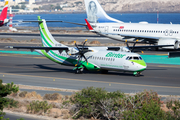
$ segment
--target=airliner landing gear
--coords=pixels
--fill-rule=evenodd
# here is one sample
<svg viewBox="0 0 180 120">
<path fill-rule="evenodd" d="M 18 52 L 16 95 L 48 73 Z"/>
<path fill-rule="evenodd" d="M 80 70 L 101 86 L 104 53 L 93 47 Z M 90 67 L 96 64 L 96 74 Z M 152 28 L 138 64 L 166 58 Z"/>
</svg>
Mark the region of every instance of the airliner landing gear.
<svg viewBox="0 0 180 120">
<path fill-rule="evenodd" d="M 139 77 L 141 73 L 142 72 L 134 72 L 134 76 L 137 77 Z"/>
<path fill-rule="evenodd" d="M 84 70 L 84 68 L 79 68 L 81 69 L 77 68 L 75 71 L 76 74 L 82 74 L 82 73 Z"/>
</svg>

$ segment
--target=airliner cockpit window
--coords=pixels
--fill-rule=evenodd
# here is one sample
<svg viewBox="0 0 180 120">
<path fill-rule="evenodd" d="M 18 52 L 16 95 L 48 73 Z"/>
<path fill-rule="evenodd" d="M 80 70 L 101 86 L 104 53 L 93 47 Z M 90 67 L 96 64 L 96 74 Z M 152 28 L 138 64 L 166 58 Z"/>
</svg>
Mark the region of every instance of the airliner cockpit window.
<svg viewBox="0 0 180 120">
<path fill-rule="evenodd" d="M 126 59 L 127 61 L 129 59 L 129 55 Z"/>
<path fill-rule="evenodd" d="M 129 60 L 132 60 L 132 57 L 129 57 Z"/>
<path fill-rule="evenodd" d="M 139 60 L 143 60 L 142 57 L 139 57 Z"/>
<path fill-rule="evenodd" d="M 139 60 L 139 57 L 133 57 L 134 60 Z"/>
</svg>

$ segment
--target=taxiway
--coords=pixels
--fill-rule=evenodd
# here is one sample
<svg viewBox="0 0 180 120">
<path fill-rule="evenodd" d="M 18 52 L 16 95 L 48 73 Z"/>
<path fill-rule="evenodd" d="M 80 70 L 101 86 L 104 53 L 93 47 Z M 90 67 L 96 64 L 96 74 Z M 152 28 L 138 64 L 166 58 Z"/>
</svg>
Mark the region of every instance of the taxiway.
<svg viewBox="0 0 180 120">
<path fill-rule="evenodd" d="M 62 66 L 58 64 L 52 62 L 44 57 L 39 56 L 16 54 L 4 54 L 0 53 L 0 77 L 4 83 L 8 83 L 13 82 L 16 84 L 30 85 L 35 86 L 49 87 L 58 88 L 69 89 L 80 90 L 84 88 L 92 86 L 97 87 L 105 88 L 109 92 L 120 90 L 126 93 L 131 93 L 140 92 L 144 90 L 153 90 L 157 92 L 162 95 L 180 95 L 180 82 L 179 75 L 180 65 L 168 65 L 152 64 L 148 64 L 147 70 L 144 71 L 142 77 L 135 77 L 130 73 L 113 72 L 113 71 L 108 74 L 104 74 L 93 72 L 89 72 L 87 71 L 82 74 L 74 74 L 73 67 Z"/>
</svg>

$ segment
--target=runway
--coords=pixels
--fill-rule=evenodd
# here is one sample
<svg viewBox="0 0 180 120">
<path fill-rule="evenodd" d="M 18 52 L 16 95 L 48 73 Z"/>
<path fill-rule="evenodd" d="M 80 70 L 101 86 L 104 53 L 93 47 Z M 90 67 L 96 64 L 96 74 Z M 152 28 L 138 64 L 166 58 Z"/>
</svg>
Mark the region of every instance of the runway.
<svg viewBox="0 0 180 120">
<path fill-rule="evenodd" d="M 162 95 L 180 95 L 180 82 L 179 75 L 180 65 L 168 65 L 152 64 L 148 64 L 148 68 L 143 73 L 142 77 L 135 77 L 131 74 L 127 73 L 111 72 L 108 74 L 104 74 L 86 71 L 82 74 L 74 74 L 73 67 L 62 66 L 52 62 L 44 57 L 32 55 L 12 54 L 4 54 L 0 53 L 0 78 L 3 79 L 3 82 L 6 83 L 14 82 L 16 84 L 30 85 L 37 86 L 49 87 L 58 88 L 69 89 L 80 90 L 84 88 L 92 86 L 97 87 L 105 88 L 109 92 L 120 90 L 126 93 L 131 93 L 140 92 L 144 90 L 153 90 L 157 92 Z"/>
</svg>

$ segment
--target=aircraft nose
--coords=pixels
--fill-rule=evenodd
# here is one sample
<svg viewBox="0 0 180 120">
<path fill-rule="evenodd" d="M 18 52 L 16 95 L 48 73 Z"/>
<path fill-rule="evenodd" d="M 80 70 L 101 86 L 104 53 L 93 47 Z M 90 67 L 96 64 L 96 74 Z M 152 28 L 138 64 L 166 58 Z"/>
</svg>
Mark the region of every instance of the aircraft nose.
<svg viewBox="0 0 180 120">
<path fill-rule="evenodd" d="M 145 70 L 147 67 L 147 63 L 146 65 L 145 61 L 142 62 L 144 62 L 142 66 L 142 70 L 143 68 Z"/>
<path fill-rule="evenodd" d="M 140 63 L 139 61 L 140 66 L 138 67 L 142 70 L 140 71 L 144 71 L 147 67 L 147 65 L 143 59 Z"/>
</svg>

